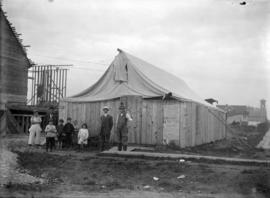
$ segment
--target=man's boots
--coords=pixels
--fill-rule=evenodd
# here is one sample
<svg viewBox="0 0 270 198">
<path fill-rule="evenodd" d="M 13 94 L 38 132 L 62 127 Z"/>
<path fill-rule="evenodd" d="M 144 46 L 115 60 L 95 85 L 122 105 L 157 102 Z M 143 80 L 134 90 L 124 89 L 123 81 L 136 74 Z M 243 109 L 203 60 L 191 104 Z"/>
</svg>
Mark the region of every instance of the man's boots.
<svg viewBox="0 0 270 198">
<path fill-rule="evenodd" d="M 122 151 L 122 143 L 119 143 L 118 146 L 118 151 Z"/>
<path fill-rule="evenodd" d="M 126 151 L 127 151 L 127 145 L 123 145 L 123 150 Z"/>
</svg>

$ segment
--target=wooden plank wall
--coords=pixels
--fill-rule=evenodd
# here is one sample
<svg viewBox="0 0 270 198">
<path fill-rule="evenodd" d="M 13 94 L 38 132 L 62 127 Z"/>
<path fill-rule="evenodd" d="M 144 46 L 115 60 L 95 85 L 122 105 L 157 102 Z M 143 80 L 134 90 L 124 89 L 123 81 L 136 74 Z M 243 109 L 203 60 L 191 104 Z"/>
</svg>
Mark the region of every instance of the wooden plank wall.
<svg viewBox="0 0 270 198">
<path fill-rule="evenodd" d="M 180 114 L 181 114 L 180 119 L 180 125 L 182 125 L 179 132 L 180 134 L 180 147 L 189 147 L 211 142 L 222 139 L 226 137 L 226 128 L 222 120 L 226 121 L 225 120 L 225 113 L 219 111 L 213 108 L 208 107 L 192 102 L 187 102 L 179 104 L 182 106 Z M 186 111 L 184 107 L 187 107 Z"/>
<path fill-rule="evenodd" d="M 164 122 L 164 110 L 168 104 L 178 105 L 179 115 L 179 121 L 176 125 L 179 129 L 179 140 L 177 141 L 177 145 L 183 148 L 202 144 L 225 138 L 226 136 L 225 126 L 217 117 L 225 120 L 225 114 L 212 108 L 209 111 L 208 107 L 192 102 L 184 102 L 173 100 L 166 101 L 150 99 L 143 100 L 139 97 L 128 97 L 120 101 L 124 101 L 133 118 L 133 122 L 129 122 L 128 126 L 129 132 L 129 142 L 139 144 L 151 144 L 149 145 L 163 144 L 164 140 L 163 134 Z M 60 102 L 59 118 L 63 118 L 72 117 L 73 120 L 77 120 L 80 125 L 85 122 L 88 124 L 92 136 L 98 136 L 100 124 L 100 117 L 102 113 L 102 108 L 105 104 L 110 107 L 110 114 L 114 117 L 114 124 L 116 121 L 120 99 L 106 101 L 86 103 L 72 103 Z M 114 134 L 115 128 L 115 123 L 112 131 Z"/>
<path fill-rule="evenodd" d="M 115 124 L 118 111 L 118 109 L 120 101 L 118 100 L 112 100 L 108 101 L 97 102 L 79 103 L 70 103 L 61 101 L 59 107 L 59 118 L 63 118 L 65 122 L 68 117 L 71 117 L 73 121 L 77 120 L 79 126 L 81 126 L 85 122 L 88 126 L 89 131 L 91 136 L 95 136 L 99 134 L 100 128 L 100 117 L 102 114 L 102 109 L 104 105 L 109 106 L 110 110 L 109 112 L 113 117 L 114 122 Z M 113 129 L 112 131 L 115 131 L 115 125 L 114 123 Z"/>
<path fill-rule="evenodd" d="M 189 147 L 211 142 L 222 139 L 226 137 L 226 128 L 222 120 L 226 121 L 225 120 L 225 113 L 219 111 L 213 108 L 208 107 L 193 102 L 189 102 L 173 101 L 173 100 L 168 102 L 172 104 L 178 103 L 180 107 L 179 126 L 179 146 L 183 148 L 185 147 Z M 166 108 L 166 105 L 163 105 L 163 108 Z"/>
<path fill-rule="evenodd" d="M 1 48 L 0 59 L 0 103 L 19 103 L 26 104 L 27 94 L 28 67 L 30 67 L 29 63 L 25 54 L 20 44 L 13 33 L 6 19 L 1 10 L 0 25 L 0 44 Z"/>
<path fill-rule="evenodd" d="M 126 102 L 125 105 L 127 106 L 127 110 L 131 115 L 133 120 L 132 122 L 128 122 L 128 138 L 130 143 L 136 143 L 141 144 L 141 135 L 140 130 L 141 132 L 142 118 L 142 99 L 141 97 L 129 96 L 128 97 L 124 97 L 126 98 Z M 121 97 L 120 101 L 122 99 Z"/>
<path fill-rule="evenodd" d="M 180 115 L 179 117 L 180 121 L 179 119 L 180 124 L 179 133 L 179 146 L 183 148 L 186 147 L 187 144 L 186 139 L 188 136 L 188 130 L 187 132 L 188 127 L 187 122 L 188 122 L 187 118 L 188 119 L 187 107 L 187 103 L 183 103 L 185 102 L 179 104 L 180 106 Z"/>
<path fill-rule="evenodd" d="M 163 123 L 164 119 L 163 106 L 163 102 L 160 100 L 143 100 L 142 105 L 142 128 L 140 132 L 142 138 L 141 139 L 141 143 L 144 144 L 151 144 L 153 145 L 158 144 L 162 144 L 163 142 Z"/>
<path fill-rule="evenodd" d="M 179 101 L 171 100 L 166 100 L 168 101 L 164 101 L 162 106 L 163 106 L 164 111 L 163 112 L 164 117 L 163 120 L 163 135 L 164 143 L 169 144 L 179 145 L 180 135 L 179 131 L 180 129 L 180 121 L 179 123 L 180 117 L 180 106 L 178 102 Z"/>
</svg>

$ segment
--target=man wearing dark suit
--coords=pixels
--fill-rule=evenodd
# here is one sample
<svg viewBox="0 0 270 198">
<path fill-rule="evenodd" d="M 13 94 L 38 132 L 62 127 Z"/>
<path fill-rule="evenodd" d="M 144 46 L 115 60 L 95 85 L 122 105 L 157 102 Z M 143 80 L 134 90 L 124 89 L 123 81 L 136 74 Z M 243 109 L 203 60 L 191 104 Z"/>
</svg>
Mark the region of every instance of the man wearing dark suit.
<svg viewBox="0 0 270 198">
<path fill-rule="evenodd" d="M 100 150 L 103 151 L 104 151 L 106 146 L 108 143 L 110 139 L 111 130 L 113 126 L 113 120 L 112 116 L 108 114 L 109 108 L 106 106 L 104 106 L 103 109 L 104 114 L 101 117 L 101 123 L 100 140 L 101 144 L 100 146 Z"/>
</svg>

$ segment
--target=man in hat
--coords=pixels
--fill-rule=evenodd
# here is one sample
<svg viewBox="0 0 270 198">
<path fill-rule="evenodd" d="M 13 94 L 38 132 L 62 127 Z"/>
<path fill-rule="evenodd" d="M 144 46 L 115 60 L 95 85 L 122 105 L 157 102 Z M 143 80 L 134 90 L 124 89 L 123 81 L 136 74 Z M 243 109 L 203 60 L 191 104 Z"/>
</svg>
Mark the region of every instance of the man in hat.
<svg viewBox="0 0 270 198">
<path fill-rule="evenodd" d="M 105 150 L 106 145 L 109 141 L 110 137 L 110 133 L 113 126 L 113 118 L 112 116 L 108 114 L 109 109 L 108 106 L 104 106 L 103 109 L 104 114 L 101 117 L 101 123 L 100 140 L 100 150 L 103 151 Z"/>
<path fill-rule="evenodd" d="M 128 121 L 132 121 L 132 119 L 129 113 L 127 112 L 125 107 L 123 103 L 121 101 L 120 105 L 119 110 L 120 111 L 118 116 L 117 119 L 117 127 L 116 131 L 118 144 L 118 151 L 121 151 L 123 147 L 124 152 L 125 151 L 127 150 L 128 136 L 128 132 L 127 123 Z"/>
</svg>

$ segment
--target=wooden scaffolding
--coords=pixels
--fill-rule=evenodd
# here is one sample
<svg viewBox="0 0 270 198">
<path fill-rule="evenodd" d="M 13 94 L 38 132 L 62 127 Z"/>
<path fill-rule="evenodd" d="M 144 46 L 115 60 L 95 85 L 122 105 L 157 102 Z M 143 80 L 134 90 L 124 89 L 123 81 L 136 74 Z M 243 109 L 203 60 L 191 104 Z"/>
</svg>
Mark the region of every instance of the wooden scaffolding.
<svg viewBox="0 0 270 198">
<path fill-rule="evenodd" d="M 66 96 L 67 79 L 67 75 L 68 67 L 72 65 L 37 65 L 33 67 L 32 68 L 30 72 L 32 72 L 32 79 L 31 98 L 29 102 L 29 104 L 33 105 L 42 106 L 57 106 L 61 98 L 67 97 Z"/>
</svg>

